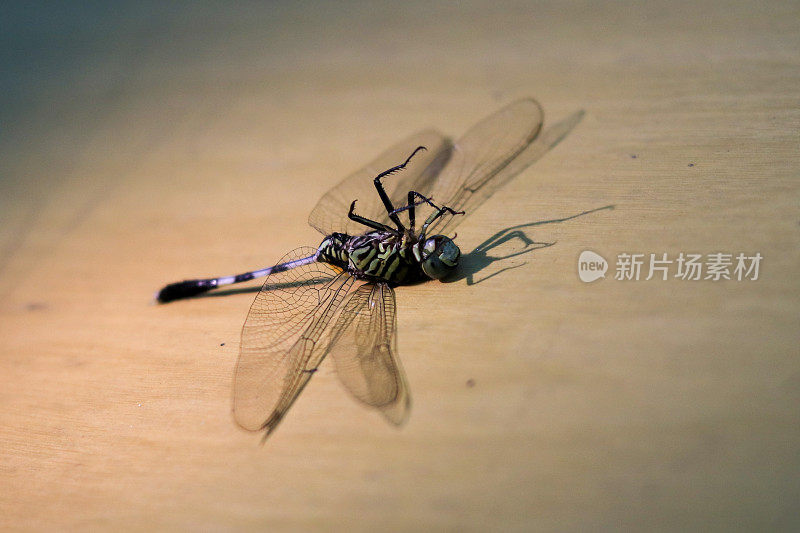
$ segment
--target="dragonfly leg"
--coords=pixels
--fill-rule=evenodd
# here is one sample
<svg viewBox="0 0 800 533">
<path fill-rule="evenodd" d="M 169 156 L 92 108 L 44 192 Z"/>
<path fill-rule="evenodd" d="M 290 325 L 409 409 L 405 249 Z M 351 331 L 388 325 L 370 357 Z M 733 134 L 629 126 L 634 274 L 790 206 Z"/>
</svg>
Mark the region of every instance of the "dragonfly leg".
<svg viewBox="0 0 800 533">
<path fill-rule="evenodd" d="M 431 203 L 432 206 L 437 210 L 432 213 L 425 222 L 422 227 L 420 233 L 420 239 L 424 239 L 427 230 L 430 225 L 435 221 L 446 213 L 450 213 L 452 215 L 464 215 L 466 211 L 456 211 L 451 208 L 447 206 L 438 207 Z"/>
<path fill-rule="evenodd" d="M 409 212 L 410 230 L 413 231 L 415 227 L 415 208 L 421 204 L 426 203 L 437 209 L 439 208 L 433 203 L 431 198 L 428 198 L 421 194 L 415 191 L 409 191 L 408 196 L 408 201 L 407 205 L 395 209 L 392 213 L 395 214 L 408 210 Z M 420 200 L 416 202 L 415 198 L 420 198 Z"/>
<path fill-rule="evenodd" d="M 420 238 L 424 237 L 425 232 L 429 225 L 446 213 L 454 215 L 464 215 L 465 211 L 457 211 L 447 206 L 438 207 L 431 198 L 427 197 L 420 193 L 412 190 L 408 194 L 408 201 L 407 205 L 396 209 L 391 213 L 395 214 L 408 209 L 409 213 L 410 229 L 413 231 L 415 227 L 415 207 L 426 203 L 437 210 L 431 214 L 423 225 Z"/>
<path fill-rule="evenodd" d="M 379 195 L 387 211 L 389 217 L 397 227 L 398 231 L 403 232 L 405 229 L 398 216 L 392 203 L 381 182 L 381 178 L 382 178 L 400 170 L 404 169 L 415 154 L 422 150 L 426 150 L 427 148 L 423 146 L 418 146 L 404 162 L 381 173 L 374 178 L 374 184 Z"/>
<path fill-rule="evenodd" d="M 351 204 L 348 214 L 349 219 L 364 225 L 371 228 L 381 231 L 386 231 L 393 234 L 397 234 L 398 230 L 385 225 L 379 222 L 368 219 L 354 213 L 356 201 L 355 199 Z"/>
</svg>

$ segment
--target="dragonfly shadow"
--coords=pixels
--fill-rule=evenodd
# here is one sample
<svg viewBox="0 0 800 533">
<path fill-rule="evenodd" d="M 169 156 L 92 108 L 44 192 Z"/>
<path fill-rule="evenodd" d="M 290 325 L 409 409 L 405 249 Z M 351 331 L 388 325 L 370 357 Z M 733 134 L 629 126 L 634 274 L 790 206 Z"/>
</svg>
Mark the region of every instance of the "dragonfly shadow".
<svg viewBox="0 0 800 533">
<path fill-rule="evenodd" d="M 230 296 L 238 294 L 255 293 L 259 292 L 262 288 L 262 284 L 254 285 L 255 286 L 237 288 L 233 289 L 226 289 L 208 292 L 192 297 L 193 298 L 202 298 L 217 297 Z"/>
<path fill-rule="evenodd" d="M 325 193 L 309 216 L 309 223 L 328 237 L 319 248 L 302 247 L 286 255 L 279 264 L 233 276 L 188 280 L 164 286 L 157 297 L 161 303 L 191 297 L 215 297 L 257 292 L 242 330 L 239 356 L 234 377 L 234 418 L 246 430 L 265 430 L 264 440 L 275 429 L 327 355 L 333 359 L 340 381 L 356 400 L 380 411 L 391 424 L 400 427 L 409 417 L 410 399 L 396 348 L 397 319 L 394 286 L 410 284 L 420 275 L 419 235 L 399 239 L 405 232 L 397 213 L 408 210 L 409 228 L 415 228 L 412 220 L 425 221 L 419 231 L 424 235 L 451 234 L 464 218 L 455 214 L 470 214 L 510 181 L 558 144 L 582 121 L 583 111 L 578 111 L 543 131 L 543 109 L 534 99 L 526 98 L 515 101 L 482 120 L 454 142 L 430 128 L 405 139 Z M 607 206 L 559 219 L 537 221 L 505 228 L 463 256 L 458 271 L 448 281 L 464 279 L 470 286 L 522 265 L 513 259 L 556 242 L 536 242 L 525 233 L 529 227 L 565 221 L 613 206 Z M 268 275 L 265 283 L 227 289 L 228 285 Z M 397 172 L 388 191 L 379 180 Z M 404 257 L 410 264 L 400 270 L 397 260 Z M 416 200 L 422 200 L 419 207 L 429 212 L 416 212 Z M 358 214 L 354 213 L 356 199 L 361 201 Z M 415 153 L 415 165 L 405 167 Z M 492 274 L 486 268 L 499 261 Z"/>
<path fill-rule="evenodd" d="M 271 283 L 266 286 L 263 282 L 252 286 L 228 289 L 217 290 L 185 298 L 187 299 L 230 296 L 236 294 L 257 293 L 262 290 L 269 291 L 283 290 L 321 283 L 325 283 L 329 278 L 312 279 L 294 282 L 278 283 Z"/>
<path fill-rule="evenodd" d="M 536 242 L 529 237 L 522 229 L 555 223 L 559 223 L 604 210 L 613 210 L 615 205 L 607 205 L 562 218 L 538 221 L 508 227 L 494 234 L 467 254 L 462 255 L 457 272 L 442 281 L 449 283 L 465 279 L 468 285 L 473 285 L 485 281 L 506 271 L 523 266 L 528 262 L 523 262 L 505 267 L 480 279 L 476 279 L 477 274 L 496 262 L 503 261 L 544 248 L 553 246 L 556 242 Z M 491 251 L 498 251 L 501 255 L 492 255 Z"/>
</svg>

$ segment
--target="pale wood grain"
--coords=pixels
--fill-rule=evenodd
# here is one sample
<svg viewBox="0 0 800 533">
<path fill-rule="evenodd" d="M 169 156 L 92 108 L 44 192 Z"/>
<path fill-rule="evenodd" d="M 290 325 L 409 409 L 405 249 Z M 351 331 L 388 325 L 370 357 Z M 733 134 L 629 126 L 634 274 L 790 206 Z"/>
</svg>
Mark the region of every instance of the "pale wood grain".
<svg viewBox="0 0 800 533">
<path fill-rule="evenodd" d="M 29 529 L 468 529 L 792 529 L 799 521 L 800 361 L 798 350 L 800 40 L 798 3 L 537 3 L 446 5 L 315 4 L 173 11 L 125 8 L 113 13 L 62 13 L 18 14 L 6 37 L 13 45 L 0 157 L 0 528 Z M 154 306 L 149 298 L 161 284 L 187 277 L 233 273 L 273 262 L 289 250 L 321 239 L 304 220 L 323 191 L 401 137 L 429 125 L 455 135 L 516 96 L 537 96 L 551 122 L 584 108 L 586 117 L 562 143 L 483 206 L 458 228 L 465 253 L 505 227 L 562 218 L 612 204 L 611 208 L 522 230 L 535 242 L 556 244 L 486 267 L 478 279 L 511 267 L 481 283 L 431 283 L 397 290 L 399 348 L 414 402 L 409 423 L 399 431 L 350 399 L 325 363 L 267 444 L 236 427 L 230 415 L 230 388 L 241 326 L 254 293 Z M 620 252 L 760 252 L 765 259 L 756 282 L 615 281 L 579 282 L 575 262 L 585 248 L 613 258 Z"/>
</svg>

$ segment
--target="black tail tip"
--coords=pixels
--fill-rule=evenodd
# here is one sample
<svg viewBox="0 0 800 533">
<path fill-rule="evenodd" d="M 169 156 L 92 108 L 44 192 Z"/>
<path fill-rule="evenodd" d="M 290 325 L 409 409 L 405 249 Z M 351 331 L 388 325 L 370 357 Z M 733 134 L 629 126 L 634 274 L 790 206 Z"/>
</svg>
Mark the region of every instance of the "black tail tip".
<svg viewBox="0 0 800 533">
<path fill-rule="evenodd" d="M 156 296 L 157 303 L 167 303 L 176 300 L 195 296 L 203 293 L 215 287 L 204 280 L 185 280 L 185 281 L 174 283 L 167 285 L 160 290 Z"/>
</svg>

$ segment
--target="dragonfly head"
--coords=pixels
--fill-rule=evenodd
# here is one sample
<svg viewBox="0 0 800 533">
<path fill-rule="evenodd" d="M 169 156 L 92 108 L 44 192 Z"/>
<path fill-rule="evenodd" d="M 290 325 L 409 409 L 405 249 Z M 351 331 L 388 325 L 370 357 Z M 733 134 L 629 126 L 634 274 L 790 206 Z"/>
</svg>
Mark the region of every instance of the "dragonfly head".
<svg viewBox="0 0 800 533">
<path fill-rule="evenodd" d="M 449 238 L 443 235 L 435 235 L 426 239 L 421 248 L 421 266 L 424 273 L 429 277 L 433 279 L 442 279 L 455 271 L 461 253 L 459 247 Z"/>
</svg>

